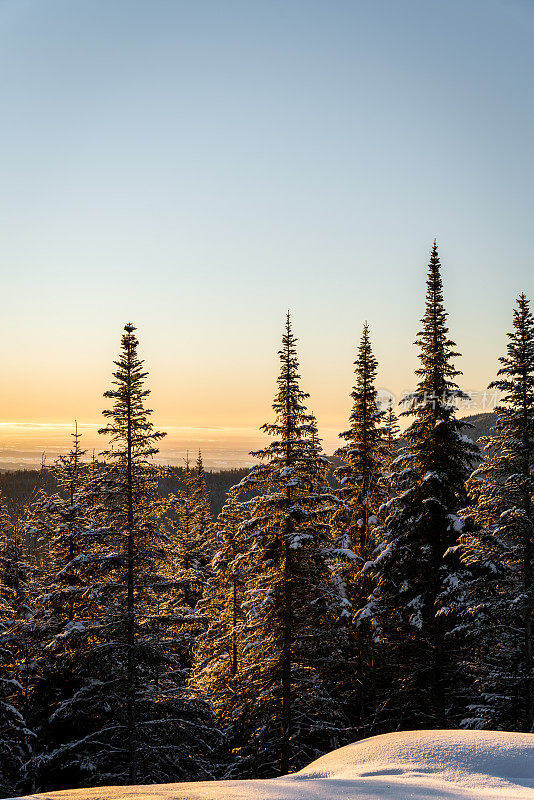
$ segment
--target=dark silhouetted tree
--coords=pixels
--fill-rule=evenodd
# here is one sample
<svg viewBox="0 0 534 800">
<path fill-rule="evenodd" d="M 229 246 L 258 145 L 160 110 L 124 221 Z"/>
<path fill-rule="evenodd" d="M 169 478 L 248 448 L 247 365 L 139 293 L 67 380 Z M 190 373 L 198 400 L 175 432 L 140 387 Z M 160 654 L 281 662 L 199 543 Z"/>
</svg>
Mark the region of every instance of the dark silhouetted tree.
<svg viewBox="0 0 534 800">
<path fill-rule="evenodd" d="M 459 627 L 469 635 L 468 663 L 477 693 L 472 699 L 463 723 L 465 727 L 534 731 L 533 623 L 534 617 L 534 321 L 526 296 L 522 293 L 517 301 L 506 356 L 502 357 L 497 379 L 489 386 L 501 392 L 493 434 L 484 439 L 484 460 L 469 479 L 468 486 L 471 505 L 467 510 L 466 529 L 461 537 L 459 551 L 466 568 L 457 591 L 457 608 L 460 612 Z"/>
<path fill-rule="evenodd" d="M 455 653 L 445 646 L 445 618 L 441 613 L 440 597 L 447 573 L 443 555 L 456 541 L 462 527 L 457 512 L 466 504 L 465 481 L 478 450 L 463 432 L 468 425 L 456 419 L 456 401 L 465 396 L 455 383 L 458 372 L 451 362 L 457 354 L 449 337 L 443 300 L 441 270 L 437 247 L 434 242 L 428 270 L 426 308 L 417 341 L 421 366 L 417 371 L 419 382 L 416 390 L 406 401 L 409 407 L 402 413 L 415 418 L 404 434 L 405 444 L 392 466 L 391 486 L 393 495 L 382 511 L 384 518 L 378 554 L 366 566 L 377 585 L 360 616 L 361 621 L 371 621 L 376 639 L 381 645 L 382 676 L 378 723 L 382 728 L 445 727 L 449 717 L 448 696 L 451 674 L 455 669 Z"/>
</svg>

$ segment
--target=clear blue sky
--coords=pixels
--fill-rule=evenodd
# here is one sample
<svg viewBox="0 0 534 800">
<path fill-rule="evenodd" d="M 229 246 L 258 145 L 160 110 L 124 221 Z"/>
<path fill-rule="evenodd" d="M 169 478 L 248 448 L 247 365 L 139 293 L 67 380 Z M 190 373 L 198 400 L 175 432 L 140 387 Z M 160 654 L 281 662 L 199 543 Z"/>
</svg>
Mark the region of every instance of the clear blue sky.
<svg viewBox="0 0 534 800">
<path fill-rule="evenodd" d="M 301 347 L 303 381 L 322 426 L 343 429 L 348 411 L 353 357 L 365 318 L 369 321 L 380 368 L 379 384 L 398 392 L 412 387 L 416 355 L 412 344 L 423 309 L 425 269 L 433 237 L 439 241 L 452 334 L 460 347 L 465 389 L 482 389 L 493 376 L 505 344 L 515 296 L 522 290 L 533 295 L 531 230 L 534 217 L 534 3 L 526 0 L 215 0 L 0 0 L 1 195 L 0 224 L 4 300 L 1 317 L 4 420 L 97 421 L 125 320 L 136 322 L 149 370 L 158 420 L 175 425 L 259 426 L 269 415 L 284 311 L 291 307 Z"/>
</svg>

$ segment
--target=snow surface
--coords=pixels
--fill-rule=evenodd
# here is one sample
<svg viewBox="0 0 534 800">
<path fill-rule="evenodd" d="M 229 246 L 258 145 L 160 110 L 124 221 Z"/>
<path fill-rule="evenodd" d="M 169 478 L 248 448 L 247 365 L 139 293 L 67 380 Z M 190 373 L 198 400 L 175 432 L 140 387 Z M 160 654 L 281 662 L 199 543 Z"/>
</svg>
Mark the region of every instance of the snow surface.
<svg viewBox="0 0 534 800">
<path fill-rule="evenodd" d="M 59 800 L 188 800 L 460 800 L 534 800 L 534 734 L 484 731 L 443 730 L 391 733 L 359 741 L 323 756 L 298 773 L 270 780 L 222 781 L 127 787 L 100 787 L 88 789 L 56 792 L 29 796 L 41 800 L 49 797 Z"/>
</svg>

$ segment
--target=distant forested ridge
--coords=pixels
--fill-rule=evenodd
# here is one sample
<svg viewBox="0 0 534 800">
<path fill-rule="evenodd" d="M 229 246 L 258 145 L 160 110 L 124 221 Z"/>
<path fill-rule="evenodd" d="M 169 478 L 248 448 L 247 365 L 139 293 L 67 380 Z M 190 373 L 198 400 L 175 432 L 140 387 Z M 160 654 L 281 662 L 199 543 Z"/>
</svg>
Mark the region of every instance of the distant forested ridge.
<svg viewBox="0 0 534 800">
<path fill-rule="evenodd" d="M 36 492 L 43 488 L 49 491 L 56 490 L 58 486 L 53 471 L 46 469 L 31 470 L 27 469 L 0 471 L 0 491 L 11 512 L 17 513 L 30 501 Z M 247 468 L 238 468 L 215 471 L 206 471 L 205 476 L 208 492 L 211 512 L 215 517 L 220 511 L 226 498 L 227 493 L 231 486 L 238 483 L 248 472 Z M 170 466 L 159 479 L 159 491 L 166 496 L 178 485 L 182 484 L 186 472 L 185 467 Z"/>
<path fill-rule="evenodd" d="M 300 380 L 297 341 L 288 312 L 283 331 L 271 419 L 261 427 L 267 444 L 255 453 L 251 469 L 206 473 L 201 454 L 178 469 L 156 464 L 163 433 L 156 428 L 147 407 L 148 373 L 139 357 L 135 325 L 125 325 L 105 401 L 102 430 L 108 448 L 91 460 L 76 428 L 70 450 L 48 469 L 3 473 L 0 482 L 0 795 L 114 784 L 145 784 L 220 778 L 269 777 L 298 769 L 319 755 L 351 741 L 387 731 L 456 728 L 534 732 L 534 320 L 526 295 L 518 296 L 491 388 L 500 398 L 494 412 L 460 419 L 457 408 L 473 401 L 459 387 L 458 352 L 448 330 L 440 259 L 434 242 L 428 267 L 425 304 L 416 339 L 419 359 L 411 393 L 402 400 L 400 417 L 379 403 L 375 386 L 380 367 L 373 351 L 371 326 L 365 323 L 355 355 L 351 410 L 337 450 L 328 458 L 322 451 L 318 424 Z"/>
</svg>

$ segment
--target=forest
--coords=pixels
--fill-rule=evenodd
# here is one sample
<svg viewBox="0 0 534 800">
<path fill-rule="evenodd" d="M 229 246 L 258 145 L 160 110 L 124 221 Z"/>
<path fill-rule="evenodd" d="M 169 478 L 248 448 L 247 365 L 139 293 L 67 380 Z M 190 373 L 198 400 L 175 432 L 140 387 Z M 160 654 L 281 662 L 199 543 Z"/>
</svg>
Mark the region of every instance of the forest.
<svg viewBox="0 0 534 800">
<path fill-rule="evenodd" d="M 317 423 L 301 385 L 296 339 L 288 313 L 279 352 L 280 368 L 265 447 L 254 454 L 256 464 L 211 498 L 201 457 L 177 470 L 158 466 L 154 458 L 163 435 L 150 420 L 148 374 L 139 356 L 135 325 L 125 325 L 103 413 L 103 451 L 92 458 L 75 430 L 70 452 L 45 471 L 36 489 L 25 490 L 19 473 L 19 502 L 0 502 L 0 797 L 78 787 L 275 776 L 297 770 L 323 753 L 371 735 L 402 730 L 461 728 L 534 732 L 533 614 L 534 606 L 534 319 L 525 293 L 518 296 L 492 388 L 500 393 L 491 430 L 475 444 L 469 423 L 458 417 L 458 403 L 467 396 L 458 386 L 457 349 L 449 334 L 438 250 L 434 242 L 428 267 L 425 307 L 416 341 L 420 363 L 411 394 L 402 401 L 401 419 L 376 403 L 377 361 L 373 353 L 370 327 L 365 323 L 355 357 L 352 409 L 333 463 L 322 451 Z"/>
</svg>

